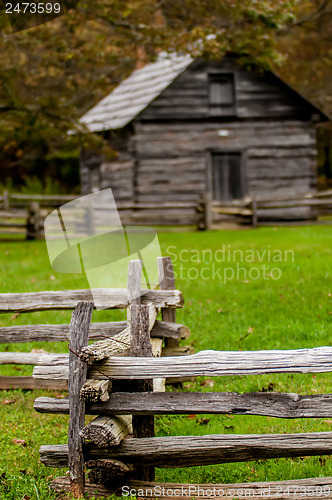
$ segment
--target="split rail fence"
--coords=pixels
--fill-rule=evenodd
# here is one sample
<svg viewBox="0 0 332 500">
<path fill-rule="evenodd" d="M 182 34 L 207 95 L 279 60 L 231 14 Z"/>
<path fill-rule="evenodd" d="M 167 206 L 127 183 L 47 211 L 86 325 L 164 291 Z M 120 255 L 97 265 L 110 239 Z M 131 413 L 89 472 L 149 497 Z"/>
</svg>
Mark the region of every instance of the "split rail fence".
<svg viewBox="0 0 332 500">
<path fill-rule="evenodd" d="M 155 320 L 151 330 L 151 337 L 157 345 L 164 341 L 161 352 L 163 356 L 192 354 L 193 350 L 190 346 L 179 346 L 179 340 L 190 337 L 190 330 L 186 326 L 175 323 L 175 309 L 168 310 L 167 307 L 180 307 L 182 298 L 180 293 L 174 290 L 174 276 L 172 264 L 168 260 L 161 286 L 165 290 L 149 291 L 144 296 L 142 300 L 152 304 L 158 308 L 163 308 L 161 321 Z M 59 310 L 70 310 L 75 308 L 78 302 L 92 300 L 91 290 L 76 290 L 72 291 L 50 291 L 31 293 L 10 293 L 0 294 L 0 313 L 28 313 L 36 311 Z M 70 338 L 70 324 L 47 324 L 33 325 L 0 327 L 0 344 L 10 344 L 42 341 L 47 342 L 68 342 Z M 61 373 L 47 379 L 30 376 L 0 376 L 0 390 L 13 389 L 18 388 L 31 390 L 35 389 L 68 390 L 68 368 Z M 98 323 L 92 322 L 89 329 L 89 339 L 95 341 L 113 338 L 116 343 L 117 336 L 127 329 L 127 321 Z M 128 304 L 128 295 L 126 290 L 106 289 L 95 292 L 93 297 L 97 297 L 96 307 L 102 307 L 114 309 L 125 309 Z M 36 352 L 27 353 L 17 352 L 0 352 L 0 365 L 35 365 L 52 354 L 43 354 Z M 61 354 L 54 354 L 57 358 L 61 360 Z M 165 382 L 173 383 L 172 377 Z"/>
<path fill-rule="evenodd" d="M 238 224 L 249 225 L 253 227 L 280 224 L 288 225 L 311 224 L 320 224 L 327 223 L 332 224 L 331 221 L 318 220 L 321 216 L 332 215 L 332 190 L 327 190 L 318 192 L 290 196 L 265 198 L 253 197 L 247 197 L 241 200 L 221 201 L 213 201 L 209 193 L 205 194 L 204 199 L 204 213 L 205 221 L 204 225 L 205 229 L 218 229 L 222 223 L 232 222 Z"/>
<path fill-rule="evenodd" d="M 77 196 L 69 195 L 41 195 L 29 194 L 9 193 L 6 189 L 0 197 L 0 235 L 24 236 L 27 239 L 39 239 L 43 237 L 44 228 L 43 224 L 46 217 L 51 211 L 65 203 L 74 200 Z"/>
<path fill-rule="evenodd" d="M 206 485 L 187 485 L 154 482 L 155 467 L 166 468 L 187 467 L 285 457 L 328 455 L 332 453 L 332 432 L 298 433 L 293 434 L 176 436 L 154 437 L 154 415 L 203 414 L 259 415 L 280 418 L 324 418 L 332 416 L 332 394 L 306 395 L 274 393 L 233 393 L 153 392 L 152 380 L 159 379 L 204 376 L 255 375 L 274 373 L 316 373 L 332 371 L 332 347 L 319 347 L 314 349 L 244 352 L 203 351 L 189 356 L 153 357 L 150 330 L 155 317 L 154 308 L 168 306 L 164 313 L 171 314 L 182 304 L 181 293 L 175 291 L 170 295 L 149 292 L 138 301 L 141 268 L 140 261 L 131 261 L 128 274 L 128 290 L 122 303 L 130 309 L 130 332 L 116 339 L 127 342 L 127 349 L 117 347 L 109 340 L 88 345 L 90 319 L 93 306 L 92 302 L 80 302 L 73 313 L 70 329 L 70 356 L 53 356 L 42 359 L 34 372 L 35 377 L 45 379 L 69 372 L 69 399 L 37 398 L 34 407 L 38 412 L 70 414 L 68 444 L 42 446 L 40 450 L 41 461 L 48 467 L 69 467 L 70 474 L 56 479 L 50 485 L 56 491 L 70 491 L 78 498 L 84 494 L 95 495 L 106 495 L 116 491 L 120 494 L 123 485 L 140 492 L 138 497 L 163 499 L 188 498 L 212 498 L 224 496 L 240 500 L 252 496 L 267 499 L 332 498 L 332 478 L 314 478 L 279 482 Z M 85 414 L 98 415 L 85 427 Z M 168 260 L 164 258 L 158 265 L 165 267 Z M 108 388 L 108 395 L 104 398 L 104 383 Z M 90 471 L 85 480 L 85 467 Z"/>
<path fill-rule="evenodd" d="M 323 191 L 293 196 L 269 198 L 247 197 L 241 200 L 223 201 L 213 201 L 210 193 L 205 193 L 201 200 L 189 202 L 181 202 L 126 204 L 118 204 L 117 208 L 119 212 L 123 225 L 188 226 L 195 226 L 199 229 L 217 229 L 226 224 L 246 225 L 254 227 L 279 223 L 287 224 L 312 223 L 321 224 L 325 222 L 317 219 L 321 216 L 332 214 L 332 190 Z M 0 234 L 20 235 L 29 239 L 41 239 L 44 235 L 43 223 L 46 217 L 51 211 L 76 198 L 74 195 L 42 195 L 12 194 L 5 190 L 0 198 Z"/>
</svg>

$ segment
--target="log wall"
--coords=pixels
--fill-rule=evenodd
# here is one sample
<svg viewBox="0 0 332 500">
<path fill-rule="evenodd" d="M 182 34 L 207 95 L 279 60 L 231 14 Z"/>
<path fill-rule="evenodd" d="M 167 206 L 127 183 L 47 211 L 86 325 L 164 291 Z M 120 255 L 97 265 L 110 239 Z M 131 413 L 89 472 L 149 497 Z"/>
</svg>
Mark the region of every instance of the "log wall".
<svg viewBox="0 0 332 500">
<path fill-rule="evenodd" d="M 292 196 L 309 192 L 316 188 L 316 128 L 313 122 L 323 118 L 311 104 L 297 94 L 273 74 L 249 71 L 237 65 L 233 58 L 225 58 L 222 63 L 196 61 L 181 75 L 134 120 L 130 128 L 111 133 L 110 142 L 120 152 L 115 160 L 99 162 L 100 188 L 112 187 L 116 201 L 139 203 L 198 202 L 205 191 L 211 191 L 210 152 L 242 151 L 247 196 L 260 197 Z M 209 104 L 209 75 L 221 72 L 232 72 L 235 76 L 236 112 L 234 117 L 222 117 L 214 115 Z M 316 212 L 307 207 L 293 208 L 258 213 L 260 219 L 300 219 L 313 218 Z M 170 224 L 179 222 L 197 223 L 197 214 L 194 209 L 180 208 L 171 214 L 164 211 L 156 214 L 154 224 L 168 216 Z M 82 187 L 84 193 L 88 192 L 88 165 L 82 162 Z M 140 223 L 145 218 L 143 213 L 129 214 L 128 222 Z"/>
</svg>

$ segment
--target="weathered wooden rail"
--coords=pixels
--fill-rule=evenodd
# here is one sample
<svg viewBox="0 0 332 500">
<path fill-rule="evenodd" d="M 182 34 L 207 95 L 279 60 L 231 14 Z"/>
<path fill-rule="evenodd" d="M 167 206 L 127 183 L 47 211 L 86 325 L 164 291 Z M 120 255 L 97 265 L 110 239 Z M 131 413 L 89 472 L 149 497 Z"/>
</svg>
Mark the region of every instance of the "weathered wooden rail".
<svg viewBox="0 0 332 500">
<path fill-rule="evenodd" d="M 102 413 L 106 415 L 127 414 L 155 414 L 203 414 L 256 415 L 280 418 L 321 418 L 332 417 L 332 394 L 314 395 L 304 395 L 281 393 L 247 393 L 243 394 L 233 393 L 186 393 L 185 398 L 182 393 L 173 392 L 161 393 L 132 393 L 129 399 L 127 393 L 112 393 L 107 402 L 87 404 L 86 409 L 86 414 L 97 415 Z M 68 399 L 57 399 L 45 397 L 36 399 L 34 407 L 37 411 L 43 413 L 52 413 L 69 414 L 69 404 Z"/>
<path fill-rule="evenodd" d="M 332 394 L 305 395 L 274 393 L 228 393 L 154 392 L 151 380 L 171 377 L 179 380 L 183 377 L 245 375 L 273 373 L 316 373 L 332 371 L 332 347 L 320 347 L 312 349 L 237 352 L 205 351 L 185 356 L 174 356 L 175 347 L 167 347 L 173 353 L 170 357 L 152 356 L 151 304 L 138 304 L 130 301 L 131 293 L 139 282 L 137 271 L 129 273 L 128 294 L 131 310 L 129 346 L 118 348 L 120 355 L 110 341 L 102 341 L 88 346 L 86 342 L 76 353 L 80 356 L 52 355 L 41 357 L 33 375 L 39 380 L 70 376 L 75 366 L 85 367 L 87 377 L 96 383 L 113 385 L 107 399 L 85 399 L 85 409 L 75 409 L 75 419 L 80 412 L 81 422 L 74 434 L 69 434 L 69 444 L 41 446 L 40 453 L 42 462 L 49 467 L 69 467 L 71 476 L 57 478 L 50 486 L 56 491 L 71 491 L 79 498 L 85 493 L 91 495 L 106 495 L 118 490 L 121 494 L 121 484 L 139 490 L 138 497 L 167 499 L 186 498 L 188 491 L 191 498 L 205 498 L 203 493 L 216 487 L 230 493 L 233 487 L 232 498 L 244 498 L 256 495 L 261 487 L 260 498 L 279 500 L 290 496 L 296 500 L 303 497 L 304 488 L 308 498 L 318 498 L 331 487 L 328 498 L 332 497 L 332 478 L 314 478 L 293 481 L 231 485 L 199 485 L 201 494 L 191 485 L 166 485 L 154 482 L 154 468 L 176 468 L 245 461 L 332 454 L 332 432 L 298 433 L 293 434 L 176 436 L 154 437 L 153 415 L 197 414 L 201 413 L 269 416 L 277 418 L 328 418 L 332 416 Z M 86 386 L 84 377 L 75 389 L 69 391 L 69 400 L 53 398 L 37 398 L 34 407 L 37 412 L 69 414 L 73 418 L 71 399 L 79 395 L 79 385 Z M 88 426 L 84 427 L 84 414 L 99 415 Z M 132 418 L 133 434 L 129 432 L 126 417 Z M 108 419 L 120 418 L 120 424 L 113 420 L 111 427 Z M 182 496 L 174 491 L 184 487 Z M 89 471 L 85 481 L 84 464 Z M 74 459 L 79 452 L 79 461 Z M 206 498 L 216 497 L 211 493 Z M 168 312 L 175 311 L 174 305 Z M 110 344 L 106 350 L 105 342 Z"/>
<path fill-rule="evenodd" d="M 221 201 L 213 201 L 208 193 L 204 196 L 205 229 L 216 229 L 224 223 L 230 222 L 247 225 L 254 227 L 274 224 L 295 225 L 303 223 L 318 224 L 323 224 L 325 221 L 319 220 L 319 216 L 330 215 L 332 210 L 332 190 L 290 196 L 263 198 L 253 197 L 249 196 L 241 200 Z"/>
</svg>

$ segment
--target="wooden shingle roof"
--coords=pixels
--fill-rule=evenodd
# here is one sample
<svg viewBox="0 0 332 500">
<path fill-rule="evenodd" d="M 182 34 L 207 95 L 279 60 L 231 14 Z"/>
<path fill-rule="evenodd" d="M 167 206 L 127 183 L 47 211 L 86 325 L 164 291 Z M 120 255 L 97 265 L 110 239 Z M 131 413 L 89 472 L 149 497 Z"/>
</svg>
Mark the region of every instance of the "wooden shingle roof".
<svg viewBox="0 0 332 500">
<path fill-rule="evenodd" d="M 147 65 L 140 69 L 136 70 L 107 96 L 98 103 L 86 113 L 82 117 L 80 121 L 88 127 L 91 132 L 97 132 L 107 130 L 122 128 L 128 124 L 171 84 L 194 60 L 188 55 L 180 56 L 161 53 L 156 62 Z"/>
</svg>

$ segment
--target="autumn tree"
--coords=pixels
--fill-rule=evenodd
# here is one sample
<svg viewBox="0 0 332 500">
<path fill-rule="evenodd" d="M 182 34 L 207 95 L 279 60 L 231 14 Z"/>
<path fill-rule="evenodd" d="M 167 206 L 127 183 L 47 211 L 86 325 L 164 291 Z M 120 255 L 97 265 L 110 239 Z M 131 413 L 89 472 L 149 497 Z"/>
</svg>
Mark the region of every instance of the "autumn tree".
<svg viewBox="0 0 332 500">
<path fill-rule="evenodd" d="M 189 52 L 196 56 L 220 58 L 229 51 L 241 54 L 243 64 L 255 64 L 264 69 L 273 67 L 283 61 L 283 56 L 277 35 L 294 25 L 299 7 L 297 0 L 240 0 L 151 0 L 83 0 L 61 17 L 31 29 L 11 34 L 7 19 L 3 12 L 0 21 L 3 34 L 0 40 L 0 110 L 1 114 L 0 143 L 1 179 L 9 176 L 19 182 L 23 174 L 36 172 L 55 175 L 55 170 L 68 165 L 66 159 L 76 155 L 82 142 L 101 148 L 105 147 L 98 135 L 86 134 L 79 123 L 80 115 L 105 95 L 135 68 L 138 51 L 145 56 L 146 62 L 154 59 L 160 50 Z"/>
</svg>

